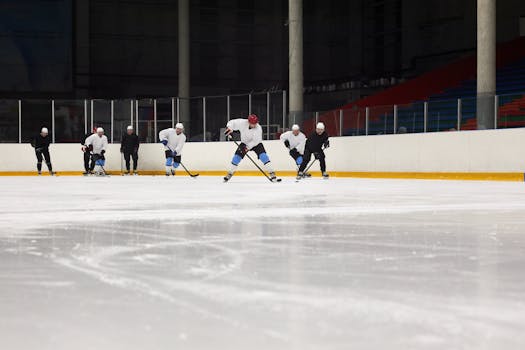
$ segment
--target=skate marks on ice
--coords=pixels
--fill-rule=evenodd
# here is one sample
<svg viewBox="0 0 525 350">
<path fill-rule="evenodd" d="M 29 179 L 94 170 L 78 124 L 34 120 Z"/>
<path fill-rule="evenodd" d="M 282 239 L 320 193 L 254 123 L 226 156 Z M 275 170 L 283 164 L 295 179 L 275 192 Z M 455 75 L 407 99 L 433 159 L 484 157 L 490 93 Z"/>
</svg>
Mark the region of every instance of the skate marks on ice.
<svg viewBox="0 0 525 350">
<path fill-rule="evenodd" d="M 75 195 L 89 195 L 89 190 L 65 189 L 62 202 L 38 199 L 33 214 L 14 204 L 0 220 L 7 223 L 31 221 L 0 234 L 0 252 L 17 257 L 17 265 L 36 258 L 46 268 L 28 275 L 32 287 L 46 290 L 67 289 L 78 284 L 97 285 L 104 294 L 121 295 L 122 299 L 135 298 L 139 303 L 133 307 L 149 318 L 156 313 L 146 306 L 153 302 L 172 312 L 162 315 L 158 324 L 172 324 L 181 319 L 188 325 L 184 332 L 176 332 L 177 339 L 194 348 L 219 345 L 241 348 L 230 343 L 233 328 L 244 339 L 242 345 L 252 342 L 252 348 L 273 348 L 330 349 L 343 348 L 350 344 L 366 349 L 419 347 L 432 348 L 453 347 L 517 348 L 524 343 L 519 335 L 524 321 L 520 276 L 524 261 L 523 216 L 522 196 L 499 185 L 480 192 L 472 186 L 454 186 L 448 194 L 444 184 L 417 183 L 419 189 L 402 182 L 342 182 L 343 186 L 313 187 L 304 192 L 288 186 L 279 193 L 268 193 L 264 185 L 255 188 L 256 197 L 246 189 L 253 189 L 253 181 L 239 184 L 244 189 L 236 193 L 219 192 L 217 197 L 204 196 L 214 188 L 205 184 L 205 191 L 182 189 L 183 204 L 173 195 L 161 203 L 157 202 L 166 191 L 140 182 L 146 189 L 130 196 L 117 182 L 117 189 L 104 188 L 107 199 L 95 210 L 82 211 L 83 202 L 77 204 Z M 88 289 L 79 292 L 79 300 L 92 298 L 95 292 Z M 174 334 L 160 331 L 155 334 L 170 343 Z M 64 216 L 54 218 L 51 213 L 59 208 Z M 213 334 L 207 342 L 199 338 L 199 334 Z M 130 323 L 123 322 L 119 331 L 124 332 Z M 435 191 L 432 200 L 428 200 L 428 191 Z M 73 191 L 73 199 L 63 201 Z M 140 348 L 128 342 L 127 348 Z M 22 278 L 13 283 L 24 284 Z M 0 282 L 8 281 L 5 274 Z"/>
</svg>

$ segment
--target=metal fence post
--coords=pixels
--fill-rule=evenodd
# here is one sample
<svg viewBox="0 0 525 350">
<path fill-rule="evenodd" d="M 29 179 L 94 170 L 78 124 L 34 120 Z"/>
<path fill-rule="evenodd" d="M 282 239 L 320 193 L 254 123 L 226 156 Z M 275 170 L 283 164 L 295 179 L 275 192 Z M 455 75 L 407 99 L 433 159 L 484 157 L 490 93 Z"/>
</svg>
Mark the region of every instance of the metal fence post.
<svg viewBox="0 0 525 350">
<path fill-rule="evenodd" d="M 497 95 L 495 95 L 494 100 L 494 119 L 495 117 L 494 129 L 498 129 L 499 111 L 499 96 Z"/>
<path fill-rule="evenodd" d="M 154 126 L 154 139 L 153 137 L 155 144 L 157 141 L 157 101 L 155 98 L 153 101 L 153 108 Z"/>
<path fill-rule="evenodd" d="M 426 100 L 424 103 L 424 133 L 428 132 L 427 131 L 428 115 L 428 103 Z"/>
<path fill-rule="evenodd" d="M 18 100 L 18 143 L 22 143 L 22 105 L 21 100 Z"/>
<path fill-rule="evenodd" d="M 286 126 L 287 104 L 287 94 L 286 90 L 283 90 L 283 109 L 282 113 L 283 125 L 283 131 L 286 130 Z"/>
<path fill-rule="evenodd" d="M 177 123 L 181 122 L 180 121 L 180 99 L 181 98 L 177 97 Z"/>
<path fill-rule="evenodd" d="M 87 123 L 88 113 L 87 101 L 88 100 L 84 99 L 84 133 L 87 134 L 87 127 L 88 121 Z"/>
<path fill-rule="evenodd" d="M 228 123 L 230 119 L 230 112 L 231 114 L 230 107 L 231 109 L 230 102 L 230 95 L 227 95 L 227 110 L 226 123 Z"/>
<path fill-rule="evenodd" d="M 176 127 L 175 126 L 175 100 L 172 96 L 171 101 L 171 114 L 172 128 Z"/>
<path fill-rule="evenodd" d="M 267 92 L 267 128 L 267 140 L 270 140 L 270 94 L 271 93 Z"/>
<path fill-rule="evenodd" d="M 134 108 L 133 101 L 131 98 L 130 103 L 130 125 L 133 126 L 133 114 Z"/>
<path fill-rule="evenodd" d="M 52 143 L 55 143 L 55 101 L 53 100 L 51 100 L 51 107 L 52 111 L 51 116 L 51 127 L 52 131 L 51 135 Z"/>
<path fill-rule="evenodd" d="M 461 130 L 462 114 L 462 102 L 461 98 L 458 98 L 457 103 L 457 130 L 459 131 Z"/>
<path fill-rule="evenodd" d="M 339 136 L 343 136 L 343 111 L 342 108 L 339 112 Z"/>
<path fill-rule="evenodd" d="M 93 110 L 94 108 L 93 107 L 94 103 L 93 100 L 90 100 L 90 130 L 93 130 L 94 125 Z"/>
<path fill-rule="evenodd" d="M 397 134 L 398 124 L 398 107 L 399 106 L 395 105 L 393 107 L 393 119 L 394 117 L 393 126 L 394 130 L 393 131 L 394 134 Z"/>
<path fill-rule="evenodd" d="M 317 112 L 319 111 L 315 112 L 315 123 L 317 124 L 319 121 L 319 112 Z"/>
<path fill-rule="evenodd" d="M 203 142 L 206 142 L 206 97 L 203 97 Z"/>
<path fill-rule="evenodd" d="M 251 92 L 248 96 L 248 106 L 249 114 L 253 113 L 252 112 L 252 95 Z"/>
<path fill-rule="evenodd" d="M 111 124 L 110 122 L 111 128 L 111 143 L 114 143 L 114 100 L 111 100 L 110 103 L 110 116 Z"/>
<path fill-rule="evenodd" d="M 135 129 L 137 132 L 138 135 L 139 129 L 139 100 L 135 100 L 135 125 L 136 125 Z"/>
<path fill-rule="evenodd" d="M 370 112 L 369 107 L 366 107 L 365 110 L 365 135 L 368 136 L 369 134 L 369 120 Z"/>
</svg>

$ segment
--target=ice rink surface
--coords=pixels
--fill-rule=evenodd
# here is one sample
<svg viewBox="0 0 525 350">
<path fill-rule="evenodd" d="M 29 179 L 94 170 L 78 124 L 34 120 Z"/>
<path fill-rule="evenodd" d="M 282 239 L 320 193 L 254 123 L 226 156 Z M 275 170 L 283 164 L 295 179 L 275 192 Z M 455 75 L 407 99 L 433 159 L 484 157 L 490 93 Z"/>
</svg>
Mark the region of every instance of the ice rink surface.
<svg viewBox="0 0 525 350">
<path fill-rule="evenodd" d="M 261 177 L 235 177 L 225 185 L 218 177 L 115 177 L 105 178 L 61 177 L 0 177 L 0 348 L 8 350 L 161 349 L 324 349 L 525 349 L 525 185 L 521 183 L 346 179 L 310 179 L 300 183 L 285 178 L 282 183 L 270 183 Z"/>
</svg>

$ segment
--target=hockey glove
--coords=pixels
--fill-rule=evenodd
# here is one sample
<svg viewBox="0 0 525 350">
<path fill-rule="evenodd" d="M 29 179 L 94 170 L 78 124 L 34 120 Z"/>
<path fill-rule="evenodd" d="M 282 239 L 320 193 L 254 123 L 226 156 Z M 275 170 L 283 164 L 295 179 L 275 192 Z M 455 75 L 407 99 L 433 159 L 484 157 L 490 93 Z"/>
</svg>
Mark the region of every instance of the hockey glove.
<svg viewBox="0 0 525 350">
<path fill-rule="evenodd" d="M 288 148 L 290 148 L 290 144 L 289 140 L 285 140 L 284 143 L 284 145 Z"/>
<path fill-rule="evenodd" d="M 167 146 L 168 142 L 167 140 L 161 140 L 161 143 L 165 146 Z"/>
<path fill-rule="evenodd" d="M 330 143 L 328 139 L 326 142 L 325 140 L 324 147 L 325 148 L 329 148 L 330 147 Z"/>
<path fill-rule="evenodd" d="M 101 150 L 101 155 L 104 155 L 106 151 L 105 150 Z"/>
<path fill-rule="evenodd" d="M 249 150 L 248 149 L 246 145 L 241 143 L 239 146 L 239 151 L 243 154 L 247 154 Z"/>
</svg>

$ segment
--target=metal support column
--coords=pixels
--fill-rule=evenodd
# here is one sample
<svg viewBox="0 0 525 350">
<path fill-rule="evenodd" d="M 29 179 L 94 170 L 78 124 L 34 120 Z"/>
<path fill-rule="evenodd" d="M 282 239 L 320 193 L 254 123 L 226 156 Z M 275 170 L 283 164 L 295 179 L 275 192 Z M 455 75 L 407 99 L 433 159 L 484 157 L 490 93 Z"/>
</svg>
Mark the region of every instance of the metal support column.
<svg viewBox="0 0 525 350">
<path fill-rule="evenodd" d="M 249 114 L 252 114 L 252 96 L 251 92 L 248 96 L 248 108 Z"/>
</svg>

